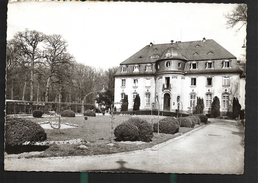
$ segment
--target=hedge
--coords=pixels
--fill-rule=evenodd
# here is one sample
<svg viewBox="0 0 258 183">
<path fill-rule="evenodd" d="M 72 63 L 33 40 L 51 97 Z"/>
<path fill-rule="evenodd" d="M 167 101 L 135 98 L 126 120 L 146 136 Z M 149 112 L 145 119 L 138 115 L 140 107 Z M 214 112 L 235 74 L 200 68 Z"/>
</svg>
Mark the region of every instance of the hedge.
<svg viewBox="0 0 258 183">
<path fill-rule="evenodd" d="M 61 114 L 62 117 L 75 117 L 75 112 L 71 110 L 64 110 Z"/>
<path fill-rule="evenodd" d="M 200 120 L 200 121 L 206 124 L 208 120 L 208 117 L 206 115 L 202 114 L 198 114 L 196 115 Z"/>
<path fill-rule="evenodd" d="M 201 120 L 200 121 L 199 117 L 195 116 L 189 116 L 189 117 L 192 121 L 192 123 L 193 121 L 195 125 L 198 124 L 200 124 Z"/>
<path fill-rule="evenodd" d="M 139 135 L 138 140 L 141 141 L 146 142 L 150 142 L 153 136 L 153 132 L 152 125 L 147 122 L 147 121 L 142 119 L 138 117 L 132 117 L 127 120 L 127 122 L 132 124 L 136 126 L 137 127 L 139 131 Z"/>
<path fill-rule="evenodd" d="M 130 123 L 126 122 L 124 122 L 122 123 L 115 128 L 114 133 L 115 136 L 117 141 L 134 141 L 138 140 L 139 136 L 139 132 L 138 128 L 134 125 Z"/>
<path fill-rule="evenodd" d="M 40 125 L 33 122 L 29 120 L 22 119 L 16 118 L 8 118 L 7 120 L 6 118 L 5 135 L 5 145 L 8 146 L 12 146 L 21 145 L 25 142 L 28 142 L 33 143 L 39 141 L 43 141 L 47 139 L 47 135 L 45 131 Z"/>
<path fill-rule="evenodd" d="M 94 116 L 95 118 L 96 114 L 94 111 L 93 111 L 89 109 L 84 112 L 84 116 Z"/>
<path fill-rule="evenodd" d="M 181 125 L 180 126 L 180 127 L 184 127 L 193 128 L 195 125 L 193 121 L 192 122 L 191 118 L 187 117 L 182 117 L 178 119 L 180 120 L 179 121 Z"/>
<path fill-rule="evenodd" d="M 175 118 L 171 118 L 171 117 L 169 118 L 165 118 L 159 121 L 159 131 L 160 133 L 173 134 L 177 133 L 179 130 L 179 121 Z M 153 128 L 154 132 L 157 132 L 158 130 L 158 123 L 154 123 L 154 127 Z"/>
<path fill-rule="evenodd" d="M 34 111 L 33 112 L 33 117 L 38 117 L 38 118 L 42 117 L 43 113 L 44 112 L 40 110 L 36 110 Z"/>
</svg>

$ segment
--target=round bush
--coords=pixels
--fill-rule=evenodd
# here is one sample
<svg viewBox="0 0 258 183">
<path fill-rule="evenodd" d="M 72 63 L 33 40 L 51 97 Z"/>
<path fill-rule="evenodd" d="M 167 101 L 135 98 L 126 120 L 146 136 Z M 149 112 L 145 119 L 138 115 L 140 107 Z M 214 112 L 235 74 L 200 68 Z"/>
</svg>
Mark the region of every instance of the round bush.
<svg viewBox="0 0 258 183">
<path fill-rule="evenodd" d="M 181 123 L 180 127 L 184 127 L 193 128 L 195 124 L 194 123 L 191 119 L 192 118 L 186 117 L 180 117 L 179 120 L 180 124 Z"/>
<path fill-rule="evenodd" d="M 160 133 L 173 134 L 177 133 L 179 130 L 179 123 L 177 119 L 175 118 L 165 118 L 159 121 L 159 131 Z M 154 132 L 157 132 L 158 130 L 158 123 L 154 123 Z"/>
<path fill-rule="evenodd" d="M 138 128 L 134 125 L 127 122 L 124 122 L 122 123 L 115 128 L 114 133 L 115 136 L 117 141 L 134 141 L 138 140 L 139 136 L 139 132 Z"/>
<path fill-rule="evenodd" d="M 8 118 L 10 119 L 6 119 L 5 134 L 5 145 L 8 146 L 22 145 L 22 143 L 30 141 L 29 142 L 31 143 L 39 141 L 43 141 L 46 140 L 47 136 L 47 135 L 44 129 L 39 125 L 29 120 L 14 118 Z"/>
<path fill-rule="evenodd" d="M 189 116 L 189 117 L 194 123 L 195 124 L 200 124 L 200 119 L 196 116 Z"/>
<path fill-rule="evenodd" d="M 36 110 L 34 111 L 33 112 L 33 117 L 37 117 L 38 118 L 42 117 L 43 113 L 44 112 L 40 110 Z"/>
<path fill-rule="evenodd" d="M 199 115 L 195 115 L 200 119 L 200 121 L 206 124 L 208 120 L 208 117 L 206 115 L 202 114 L 197 114 Z"/>
<path fill-rule="evenodd" d="M 61 114 L 62 117 L 75 117 L 75 112 L 71 110 L 64 110 Z"/>
<path fill-rule="evenodd" d="M 84 112 L 84 116 L 94 116 L 95 118 L 96 114 L 94 111 L 93 111 L 89 109 Z"/>
<path fill-rule="evenodd" d="M 136 126 L 138 128 L 139 132 L 139 136 L 138 140 L 145 142 L 150 142 L 153 137 L 153 132 L 152 125 L 147 122 L 147 121 L 137 117 L 131 117 L 133 118 L 129 118 L 127 122 L 132 124 Z"/>
</svg>

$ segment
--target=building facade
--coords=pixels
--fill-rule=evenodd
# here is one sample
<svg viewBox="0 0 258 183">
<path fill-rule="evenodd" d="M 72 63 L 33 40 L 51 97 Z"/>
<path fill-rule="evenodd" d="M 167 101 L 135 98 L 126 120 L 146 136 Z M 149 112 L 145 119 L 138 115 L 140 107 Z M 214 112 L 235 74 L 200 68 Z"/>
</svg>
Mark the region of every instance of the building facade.
<svg viewBox="0 0 258 183">
<path fill-rule="evenodd" d="M 245 77 L 239 63 L 234 55 L 229 52 L 212 39 L 208 39 L 202 38 L 204 40 L 187 42 L 173 42 L 166 44 L 159 44 L 155 45 L 151 43 L 121 63 L 120 67 L 115 75 L 115 97 L 114 102 L 117 109 L 121 109 L 121 105 L 125 95 L 128 95 L 128 110 L 132 110 L 135 96 L 139 94 L 141 102 L 140 106 L 140 110 L 149 110 L 154 109 L 162 111 L 169 111 L 174 112 L 178 109 L 183 112 L 190 113 L 194 110 L 197 102 L 197 97 L 204 99 L 204 112 L 209 113 L 212 101 L 216 95 L 220 100 L 220 108 L 221 112 L 226 112 L 232 110 L 233 97 L 237 97 L 243 107 L 244 105 Z"/>
</svg>

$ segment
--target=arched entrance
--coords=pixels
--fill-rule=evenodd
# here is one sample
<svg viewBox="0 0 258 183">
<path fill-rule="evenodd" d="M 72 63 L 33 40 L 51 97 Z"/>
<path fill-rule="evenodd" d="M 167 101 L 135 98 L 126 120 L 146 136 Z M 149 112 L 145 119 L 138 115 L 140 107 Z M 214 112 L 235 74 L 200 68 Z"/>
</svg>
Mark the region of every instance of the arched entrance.
<svg viewBox="0 0 258 183">
<path fill-rule="evenodd" d="M 164 95 L 164 101 L 163 105 L 164 103 L 163 110 L 168 111 L 170 111 L 170 94 L 166 93 Z"/>
</svg>

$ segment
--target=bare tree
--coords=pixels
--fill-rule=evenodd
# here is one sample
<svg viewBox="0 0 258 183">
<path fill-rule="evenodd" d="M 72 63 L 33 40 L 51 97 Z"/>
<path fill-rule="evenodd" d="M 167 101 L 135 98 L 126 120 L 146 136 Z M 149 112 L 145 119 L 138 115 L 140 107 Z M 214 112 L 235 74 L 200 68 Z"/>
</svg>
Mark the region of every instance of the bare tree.
<svg viewBox="0 0 258 183">
<path fill-rule="evenodd" d="M 232 28 L 236 26 L 239 22 L 241 24 L 240 28 L 236 31 L 239 31 L 243 26 L 247 24 L 247 5 L 245 4 L 240 4 L 236 6 L 233 11 L 225 15 L 226 20 L 227 18 L 227 22 L 226 24 L 228 28 Z"/>
<path fill-rule="evenodd" d="M 61 35 L 48 35 L 50 36 L 46 36 L 45 41 L 46 46 L 44 51 L 43 56 L 46 62 L 45 63 L 49 71 L 48 73 L 46 86 L 45 97 L 45 101 L 48 102 L 50 84 L 54 82 L 59 84 L 61 88 L 63 81 L 69 76 L 67 71 L 68 71 L 74 59 L 72 55 L 70 55 L 67 51 L 67 42 L 63 39 Z M 59 94 L 61 92 L 60 88 L 59 90 Z"/>
<path fill-rule="evenodd" d="M 40 63 L 42 55 L 41 54 L 41 50 L 39 47 L 39 43 L 41 43 L 44 39 L 45 35 L 42 33 L 34 30 L 32 31 L 31 31 L 27 29 L 23 32 L 18 32 L 14 37 L 14 43 L 17 47 L 19 51 L 18 53 L 21 59 L 22 58 L 23 58 L 22 61 L 24 65 L 29 64 L 30 66 L 30 101 L 33 101 L 34 81 L 34 72 L 35 64 Z"/>
</svg>

